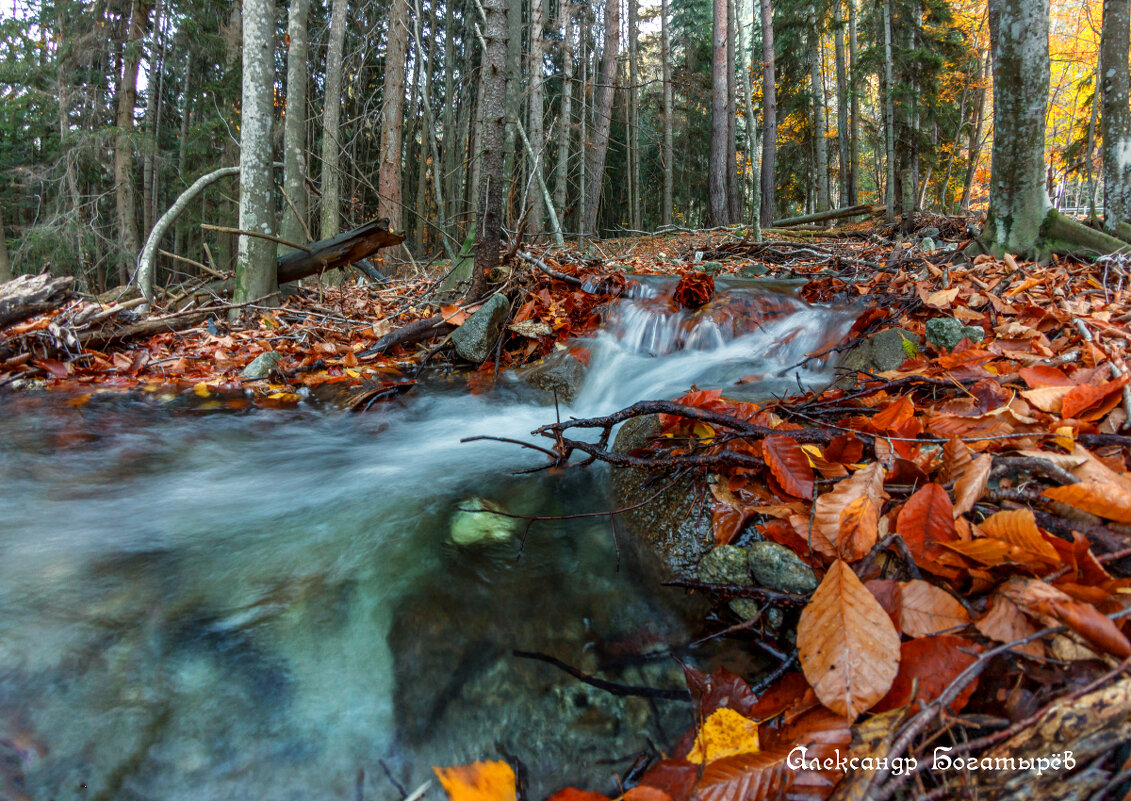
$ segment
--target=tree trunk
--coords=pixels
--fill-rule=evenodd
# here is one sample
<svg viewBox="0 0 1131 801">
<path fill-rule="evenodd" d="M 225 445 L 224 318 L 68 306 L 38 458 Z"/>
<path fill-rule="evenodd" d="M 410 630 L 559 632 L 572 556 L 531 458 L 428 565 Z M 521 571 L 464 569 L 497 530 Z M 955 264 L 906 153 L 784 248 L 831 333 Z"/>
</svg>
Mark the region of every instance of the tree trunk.
<svg viewBox="0 0 1131 801">
<path fill-rule="evenodd" d="M 668 226 L 672 225 L 673 202 L 673 107 L 672 74 L 670 38 L 670 15 L 669 0 L 661 0 L 661 49 L 663 121 L 662 150 L 661 156 L 663 173 L 662 225 Z"/>
<path fill-rule="evenodd" d="M 1104 230 L 1112 234 L 1117 233 L 1120 223 L 1131 222 L 1131 107 L 1129 103 L 1129 77 L 1128 62 L 1131 37 L 1131 0 L 1104 0 L 1100 63 L 1102 71 L 1102 99 L 1101 132 L 1103 143 L 1103 167 L 1105 203 Z"/>
<path fill-rule="evenodd" d="M 763 47 L 763 120 L 760 215 L 762 227 L 770 226 L 773 220 L 775 201 L 775 168 L 777 127 L 776 114 L 776 85 L 773 22 L 771 0 L 760 0 Z"/>
<path fill-rule="evenodd" d="M 628 0 L 629 83 L 628 92 L 629 146 L 630 226 L 637 231 L 643 228 L 642 202 L 642 194 L 640 186 L 640 148 L 638 99 L 639 93 L 640 71 L 638 45 L 638 0 Z"/>
<path fill-rule="evenodd" d="M 511 188 L 514 184 L 517 173 L 516 165 L 521 159 L 518 149 L 517 129 L 515 124 L 521 112 L 523 95 L 522 69 L 523 9 L 523 0 L 507 0 L 505 8 L 506 21 L 506 67 L 507 73 L 506 96 L 506 114 L 502 189 L 506 204 L 503 221 L 514 226 L 517 222 L 513 214 L 514 209 L 511 199 Z"/>
<path fill-rule="evenodd" d="M 321 219 L 320 234 L 322 238 L 334 237 L 340 230 L 341 175 L 340 168 L 340 120 L 343 76 L 342 72 L 345 29 L 349 0 L 333 0 L 327 49 L 321 156 Z M 404 37 L 403 26 L 396 26 L 396 9 L 402 9 L 406 0 L 393 0 L 394 13 L 390 21 L 388 41 L 388 60 L 393 61 L 394 42 L 399 42 L 403 61 Z M 388 85 L 389 70 L 393 70 L 403 82 L 403 67 L 396 71 L 394 63 L 386 66 L 386 90 Z M 399 215 L 400 199 L 399 165 L 396 201 Z M 379 192 L 383 199 L 387 193 L 383 183 L 379 181 Z M 390 228 L 400 231 L 399 217 L 393 225 L 391 216 Z M 403 83 L 396 97 L 403 98 Z M 398 137 L 397 159 L 400 164 L 399 141 Z M 390 95 L 386 91 L 386 104 Z"/>
<path fill-rule="evenodd" d="M 390 231 L 403 231 L 402 190 L 402 129 L 404 114 L 404 90 L 408 12 L 408 0 L 392 0 L 391 4 L 387 42 L 381 113 L 382 121 L 380 162 L 378 176 L 378 201 L 377 214 L 379 218 L 387 219 Z"/>
<path fill-rule="evenodd" d="M 594 121 L 592 143 L 588 154 L 587 167 L 588 194 L 585 212 L 586 218 L 581 229 L 582 234 L 596 234 L 599 206 L 601 197 L 617 77 L 617 68 L 619 53 L 619 31 L 620 25 L 619 0 L 606 0 L 604 45 L 594 104 Z"/>
<path fill-rule="evenodd" d="M 990 201 L 983 238 L 994 254 L 1008 253 L 1031 255 L 1036 252 L 1042 224 L 1050 207 L 1044 183 L 1045 113 L 1049 87 L 1049 0 L 990 0 L 988 7 L 993 55 L 993 77 L 994 137 L 991 162 Z"/>
<path fill-rule="evenodd" d="M 177 171 L 176 175 L 179 181 L 183 181 L 186 177 L 188 138 L 188 132 L 192 111 L 192 75 L 194 62 L 193 51 L 191 45 L 185 48 L 187 52 L 180 124 L 178 138 Z M 174 237 L 174 252 L 180 254 L 184 253 L 184 228 L 181 224 L 175 228 Z"/>
<path fill-rule="evenodd" d="M 848 105 L 848 91 L 844 39 L 844 19 L 841 0 L 834 0 L 834 22 L 833 31 L 835 59 L 837 98 L 837 131 L 839 178 L 838 204 L 844 205 L 848 203 L 850 170 L 848 123 L 849 116 Z"/>
<path fill-rule="evenodd" d="M 240 125 L 240 164 L 239 229 L 271 235 L 275 234 L 274 193 L 271 130 L 273 110 L 275 9 L 273 0 L 243 0 L 243 65 Z M 239 236 L 233 300 L 237 304 L 264 297 L 276 291 L 276 246 L 271 242 L 250 236 Z"/>
<path fill-rule="evenodd" d="M 291 242 L 304 243 L 309 239 L 307 232 L 306 147 L 306 122 L 308 75 L 308 50 L 307 27 L 310 0 L 290 0 L 288 15 L 287 83 L 286 92 L 283 149 L 284 176 L 283 189 L 286 195 L 282 211 L 281 238 Z M 281 245 L 277 248 L 280 256 L 291 249 Z"/>
<path fill-rule="evenodd" d="M 735 8 L 735 0 L 727 0 L 727 34 L 726 45 L 727 67 L 727 160 L 726 169 L 728 193 L 728 223 L 739 223 L 742 218 L 742 186 L 737 169 L 738 162 L 737 149 L 737 100 L 738 94 L 736 74 L 735 30 L 737 26 L 737 14 Z"/>
<path fill-rule="evenodd" d="M 569 157 L 572 127 L 573 53 L 573 34 L 572 3 L 567 0 L 559 0 L 559 17 L 558 26 L 562 32 L 561 56 L 562 60 L 562 90 L 559 120 L 557 155 L 553 203 L 560 216 L 565 214 L 568 183 Z M 563 218 L 561 224 L 566 224 Z"/>
<path fill-rule="evenodd" d="M 579 160 L 578 229 L 582 236 L 588 233 L 588 189 L 587 178 L 589 153 L 588 124 L 591 100 L 590 96 L 588 44 L 591 30 L 588 4 L 580 6 L 582 14 L 581 34 L 579 40 L 579 53 L 581 65 L 579 132 Z"/>
<path fill-rule="evenodd" d="M 157 119 L 161 93 L 161 82 L 158 76 L 163 76 L 164 60 L 163 56 L 164 44 L 162 39 L 160 47 L 155 47 L 149 60 L 144 121 L 146 135 L 142 171 L 142 230 L 148 233 L 154 221 L 155 197 L 155 162 L 157 150 Z M 162 1 L 157 0 L 153 16 L 153 26 L 156 33 L 160 30 L 162 14 Z"/>
<path fill-rule="evenodd" d="M 484 293 L 488 271 L 499 263 L 502 243 L 505 127 L 507 104 L 507 21 L 506 0 L 485 0 L 482 4 L 485 13 L 484 48 L 482 71 L 484 121 L 482 143 L 482 184 L 475 262 L 475 270 L 469 294 L 472 299 Z"/>
<path fill-rule="evenodd" d="M 816 205 L 814 211 L 818 213 L 830 209 L 828 154 L 825 121 L 825 105 L 821 69 L 821 46 L 819 24 L 814 8 L 812 12 L 812 22 L 810 46 L 811 53 L 810 70 L 813 111 L 815 166 L 816 180 Z"/>
<path fill-rule="evenodd" d="M 1098 58 L 1096 72 L 1094 93 L 1086 142 L 1085 163 L 1085 173 L 1089 191 L 1088 206 L 1088 220 L 1094 223 L 1097 219 L 1096 205 L 1097 183 L 1094 173 L 1094 159 L 1095 135 L 1097 127 L 1098 111 L 1101 104 L 1099 100 L 1102 66 L 1099 62 L 1103 60 Z"/>
<path fill-rule="evenodd" d="M 859 168 L 859 94 L 853 87 L 856 77 L 857 59 L 856 0 L 848 0 L 849 48 L 848 58 L 849 78 L 848 90 L 850 94 L 849 107 L 850 123 L 848 179 L 847 183 L 848 191 L 846 202 L 850 205 L 858 204 Z"/>
<path fill-rule="evenodd" d="M 884 84 L 882 88 L 885 98 L 884 106 L 885 114 L 884 126 L 885 130 L 886 162 L 885 203 L 885 219 L 888 223 L 894 220 L 895 212 L 895 158 L 893 93 L 894 89 L 892 41 L 892 0 L 884 0 L 883 11 L 884 57 Z"/>
<path fill-rule="evenodd" d="M 4 282 L 8 281 L 12 278 L 12 274 L 8 250 L 5 235 L 2 213 L 0 213 L 0 282 Z"/>
<path fill-rule="evenodd" d="M 543 87 L 542 82 L 544 41 L 543 36 L 544 0 L 530 0 L 530 39 L 528 72 L 530 92 L 528 135 L 535 155 L 528 156 L 531 160 L 530 168 L 540 187 L 544 182 L 545 138 L 543 128 Z M 546 205 L 540 191 L 532 191 L 528 207 L 527 230 L 542 234 L 545 229 Z"/>
<path fill-rule="evenodd" d="M 119 81 L 114 157 L 115 192 L 119 242 L 121 253 L 119 260 L 119 280 L 124 284 L 132 275 L 140 247 L 139 233 L 137 229 L 135 191 L 133 180 L 133 152 L 134 108 L 136 104 L 137 81 L 141 43 L 148 23 L 149 7 L 145 0 L 133 0 L 130 7 L 128 31 L 123 50 L 121 77 Z"/>
<path fill-rule="evenodd" d="M 727 159 L 729 126 L 728 115 L 727 39 L 728 0 L 713 0 L 713 11 L 711 121 L 711 131 L 707 209 L 707 226 L 720 226 L 729 222 L 728 177 Z"/>
<path fill-rule="evenodd" d="M 975 93 L 974 121 L 970 131 L 968 143 L 968 160 L 960 209 L 963 214 L 969 213 L 972 197 L 972 189 L 982 145 L 982 131 L 985 118 L 987 64 L 991 54 L 987 51 L 984 56 L 979 54 L 978 70 L 977 75 L 978 87 Z"/>
</svg>

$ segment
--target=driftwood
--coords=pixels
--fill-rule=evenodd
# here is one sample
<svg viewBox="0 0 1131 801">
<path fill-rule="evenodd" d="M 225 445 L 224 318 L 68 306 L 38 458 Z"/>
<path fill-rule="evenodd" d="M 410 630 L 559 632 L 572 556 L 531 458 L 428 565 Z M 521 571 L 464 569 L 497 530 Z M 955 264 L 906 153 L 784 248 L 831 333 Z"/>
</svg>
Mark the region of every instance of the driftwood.
<svg viewBox="0 0 1131 801">
<path fill-rule="evenodd" d="M 779 228 L 857 216 L 864 216 L 876 214 L 882 211 L 884 207 L 865 204 L 800 216 L 787 218 L 774 221 L 770 227 Z"/>
<path fill-rule="evenodd" d="M 0 285 L 0 328 L 19 322 L 33 315 L 49 311 L 62 305 L 72 296 L 70 292 L 74 278 L 67 276 L 55 277 L 45 274 L 35 276 L 22 275 Z"/>
</svg>

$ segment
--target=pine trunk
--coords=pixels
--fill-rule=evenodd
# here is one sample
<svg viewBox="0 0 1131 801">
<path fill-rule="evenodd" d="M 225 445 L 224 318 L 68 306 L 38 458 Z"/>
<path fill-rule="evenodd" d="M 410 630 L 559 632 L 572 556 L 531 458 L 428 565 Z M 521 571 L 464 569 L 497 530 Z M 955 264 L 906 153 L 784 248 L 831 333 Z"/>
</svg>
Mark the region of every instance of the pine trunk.
<svg viewBox="0 0 1131 801">
<path fill-rule="evenodd" d="M 738 93 L 736 75 L 735 31 L 737 24 L 737 14 L 735 8 L 735 0 L 727 0 L 727 115 L 728 129 L 726 170 L 728 191 L 728 223 L 739 223 L 742 218 L 742 187 L 737 167 L 738 163 L 737 148 L 737 101 Z"/>
<path fill-rule="evenodd" d="M 848 87 L 844 40 L 844 19 L 841 0 L 834 0 L 834 25 L 833 29 L 837 92 L 837 118 L 836 122 L 837 132 L 839 178 L 838 205 L 847 205 L 849 196 L 850 166 L 848 126 L 849 113 L 848 108 Z"/>
<path fill-rule="evenodd" d="M 811 52 L 810 70 L 813 113 L 815 164 L 816 182 L 815 212 L 819 213 L 830 209 L 828 150 L 825 121 L 825 106 L 821 67 L 821 43 L 817 19 L 814 12 L 812 24 L 810 48 Z"/>
<path fill-rule="evenodd" d="M 894 89 L 892 39 L 892 0 L 884 0 L 883 11 L 884 57 L 884 85 L 882 89 L 885 97 L 884 109 L 885 113 L 884 125 L 885 131 L 886 166 L 885 197 L 885 221 L 890 222 L 894 220 L 895 212 L 895 167 L 894 112 L 893 95 Z"/>
<path fill-rule="evenodd" d="M 854 205 L 858 203 L 859 185 L 859 94 L 852 85 L 856 78 L 857 56 L 858 50 L 856 24 L 856 0 L 847 0 L 848 4 L 849 47 L 848 58 L 849 80 L 848 90 L 850 95 L 849 104 L 850 125 L 849 144 L 848 190 L 847 205 Z"/>
<path fill-rule="evenodd" d="M 322 196 L 320 238 L 334 237 L 339 231 L 340 223 L 341 176 L 340 169 L 340 118 L 343 76 L 342 72 L 345 26 L 349 0 L 333 0 L 327 52 L 321 157 L 321 188 Z M 394 37 L 394 23 L 390 21 L 389 46 L 390 60 L 394 41 L 399 38 L 403 47 L 403 34 Z M 393 7 L 403 6 L 404 0 L 394 0 Z M 391 230 L 400 230 L 399 219 L 397 225 L 390 225 Z M 384 189 L 379 186 L 379 191 L 384 196 Z M 398 165 L 400 156 L 398 146 Z"/>
</svg>

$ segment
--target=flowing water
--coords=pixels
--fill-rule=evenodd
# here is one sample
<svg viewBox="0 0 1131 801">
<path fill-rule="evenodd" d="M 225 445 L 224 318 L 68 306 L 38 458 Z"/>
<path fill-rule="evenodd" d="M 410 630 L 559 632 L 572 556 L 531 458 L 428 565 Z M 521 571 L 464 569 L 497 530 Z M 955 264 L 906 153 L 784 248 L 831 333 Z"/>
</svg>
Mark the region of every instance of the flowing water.
<svg viewBox="0 0 1131 801">
<path fill-rule="evenodd" d="M 680 674 L 672 659 L 644 662 L 624 657 L 689 636 L 677 610 L 623 568 L 607 517 L 534 523 L 519 560 L 517 540 L 463 548 L 450 542 L 451 517 L 474 495 L 491 500 L 514 514 L 551 516 L 610 508 L 601 469 L 513 475 L 544 458 L 533 451 L 498 442 L 459 442 L 475 434 L 522 439 L 555 417 L 552 404 L 514 380 L 485 397 L 435 386 L 363 416 L 307 409 L 247 414 L 210 414 L 187 402 L 99 394 L 81 406 L 43 395 L 0 396 L 0 799 L 359 799 L 399 797 L 391 777 L 411 790 L 430 776 L 429 766 L 514 754 L 529 767 L 532 791 L 545 793 L 571 778 L 604 790 L 650 742 L 667 746 L 689 720 L 687 705 L 617 698 L 588 687 L 544 664 L 512 657 L 513 648 L 546 652 L 621 682 L 676 687 Z M 720 299 L 696 316 L 670 310 L 671 283 L 652 280 L 619 303 L 592 342 L 587 381 L 564 416 L 608 413 L 640 399 L 675 397 L 693 384 L 763 398 L 826 382 L 832 370 L 820 360 L 794 365 L 843 336 L 852 318 L 843 311 L 808 306 L 785 293 L 720 282 Z"/>
</svg>

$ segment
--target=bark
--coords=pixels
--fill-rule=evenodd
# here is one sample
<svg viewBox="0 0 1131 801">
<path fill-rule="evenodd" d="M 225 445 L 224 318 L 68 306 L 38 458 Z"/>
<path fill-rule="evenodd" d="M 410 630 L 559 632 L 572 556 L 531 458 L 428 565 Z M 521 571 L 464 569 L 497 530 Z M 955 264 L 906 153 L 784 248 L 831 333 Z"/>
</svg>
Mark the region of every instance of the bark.
<svg viewBox="0 0 1131 801">
<path fill-rule="evenodd" d="M 340 226 L 341 173 L 340 168 L 340 119 L 343 75 L 342 70 L 345 28 L 349 0 L 333 0 L 326 63 L 326 67 L 321 156 L 321 236 L 325 238 L 337 235 Z M 394 0 L 389 32 L 388 59 L 393 61 L 394 41 L 399 42 L 401 57 L 403 63 L 404 38 L 403 26 L 397 27 L 397 9 L 402 9 L 406 0 Z M 394 230 L 400 230 L 400 187 L 398 166 L 396 198 L 397 214 L 396 218 L 378 205 L 378 216 L 389 216 Z M 403 67 L 398 71 L 394 62 L 385 68 L 393 70 L 403 82 Z M 384 182 L 379 179 L 378 192 L 384 200 L 386 193 Z M 403 83 L 396 97 L 403 101 Z M 388 97 L 388 71 L 386 75 L 386 105 Z M 400 164 L 399 137 L 396 157 Z M 382 160 L 382 178 L 385 164 Z"/>
<path fill-rule="evenodd" d="M 752 87 L 751 72 L 755 64 L 751 63 L 748 69 L 746 64 L 741 64 L 742 84 L 744 107 L 744 123 L 745 159 L 750 165 L 749 176 L 743 169 L 743 176 L 749 183 L 749 223 L 751 227 L 750 236 L 756 241 L 760 241 L 761 235 L 758 202 L 759 192 L 758 149 L 755 145 L 755 129 L 752 99 Z M 745 43 L 742 25 L 739 21 L 737 33 L 739 53 L 745 52 Z M 752 39 L 751 35 L 751 59 L 753 59 Z M 740 12 L 738 18 L 742 18 L 740 5 Z"/>
<path fill-rule="evenodd" d="M 431 103 L 431 86 L 432 64 L 434 53 L 435 35 L 429 39 L 425 67 L 425 83 L 422 95 L 426 133 L 431 156 L 433 183 L 438 218 L 437 222 L 440 230 L 443 247 L 449 258 L 455 258 L 456 254 L 452 246 L 447 231 L 441 178 L 439 172 L 440 158 L 435 133 L 435 119 Z M 423 52 L 420 28 L 421 6 L 420 0 L 416 0 L 413 24 L 414 36 L 418 52 Z M 433 14 L 432 21 L 435 27 L 435 18 Z"/>
<path fill-rule="evenodd" d="M 1044 183 L 1044 120 L 1049 87 L 1049 0 L 989 0 L 989 14 L 993 59 L 994 140 L 992 149 L 990 202 L 983 237 L 992 253 L 1035 254 L 1041 236 L 1041 228 L 1050 206 Z"/>
<path fill-rule="evenodd" d="M 848 183 L 847 181 L 848 193 L 846 201 L 849 205 L 857 204 L 858 200 L 859 168 L 859 94 L 852 86 L 856 76 L 857 60 L 856 0 L 848 0 L 849 50 L 848 54 L 850 106 L 849 110 L 850 120 Z"/>
<path fill-rule="evenodd" d="M 559 213 L 565 213 L 568 182 L 569 157 L 571 141 L 572 123 L 573 59 L 573 34 L 572 3 L 567 0 L 559 0 L 559 19 L 558 26 L 562 32 L 561 56 L 562 60 L 562 91 L 558 135 L 557 156 L 553 202 Z"/>
<path fill-rule="evenodd" d="M 969 213 L 972 197 L 972 189 L 982 145 L 982 131 L 985 117 L 986 97 L 986 65 L 990 56 L 988 52 L 983 56 L 979 55 L 977 78 L 978 87 L 975 93 L 974 121 L 970 131 L 968 143 L 968 160 L 960 209 L 963 214 Z"/>
<path fill-rule="evenodd" d="M 727 40 L 728 0 L 713 0 L 712 55 L 711 132 L 707 210 L 707 226 L 725 225 L 729 220 L 728 183 L 728 167 L 727 163 L 729 124 L 728 115 Z"/>
<path fill-rule="evenodd" d="M 389 221 L 390 230 L 401 231 L 403 227 L 402 208 L 402 135 L 404 96 L 404 81 L 408 11 L 408 0 L 391 0 L 381 111 L 382 123 L 380 163 L 378 177 L 378 216 Z"/>
<path fill-rule="evenodd" d="M 671 53 L 669 28 L 670 18 L 669 0 L 661 0 L 661 48 L 663 120 L 662 147 L 661 155 L 663 175 L 662 224 L 667 227 L 672 224 L 673 202 L 673 109 Z"/>
<path fill-rule="evenodd" d="M 1089 192 L 1089 210 L 1088 215 L 1089 221 L 1097 220 L 1096 204 L 1097 182 L 1094 173 L 1094 158 L 1095 136 L 1097 127 L 1098 111 L 1101 104 L 1098 98 L 1100 92 L 1101 74 L 1102 66 L 1098 58 L 1096 72 L 1095 85 L 1086 145 L 1085 162 L 1085 171 Z"/>
<path fill-rule="evenodd" d="M 1104 227 L 1108 233 L 1117 233 L 1120 223 L 1131 222 L 1131 107 L 1129 103 L 1129 79 L 1128 62 L 1131 39 L 1131 0 L 1103 0 L 1103 11 L 1100 65 L 1102 72 L 1102 102 L 1101 125 L 1105 206 Z"/>
<path fill-rule="evenodd" d="M 892 42 L 892 0 L 884 0 L 883 11 L 884 57 L 884 81 L 883 92 L 885 96 L 885 117 L 884 121 L 886 152 L 885 211 L 885 219 L 889 222 L 894 221 L 895 203 L 895 159 L 893 94 L 894 90 Z"/>
<path fill-rule="evenodd" d="M 777 125 L 776 118 L 776 85 L 773 22 L 771 0 L 760 0 L 763 41 L 763 125 L 762 148 L 760 217 L 762 226 L 772 225 L 775 203 L 775 168 Z"/>
<path fill-rule="evenodd" d="M 506 67 L 507 49 L 507 14 L 505 0 L 485 0 L 482 4 L 485 13 L 484 38 L 485 42 L 481 78 L 483 91 L 482 184 L 474 274 L 469 294 L 473 299 L 482 294 L 485 288 L 488 271 L 499 263 L 502 242 L 505 127 L 508 75 Z"/>
<path fill-rule="evenodd" d="M 841 0 L 834 0 L 834 23 L 833 30 L 837 93 L 837 131 L 839 182 L 838 202 L 842 204 L 848 203 L 850 168 L 848 128 L 848 83 L 847 78 L 844 39 L 844 20 Z"/>
<path fill-rule="evenodd" d="M 838 219 L 875 214 L 883 210 L 883 206 L 876 206 L 865 204 L 819 212 L 773 221 L 772 226 L 776 228 L 787 227 L 809 223 L 822 222 Z"/>
<path fill-rule="evenodd" d="M 150 8 L 145 0 L 133 0 L 130 6 L 128 32 L 123 49 L 122 68 L 119 81 L 114 152 L 114 172 L 116 209 L 121 257 L 119 261 L 119 277 L 122 284 L 132 276 L 140 245 L 136 216 L 136 206 L 133 172 L 133 151 L 134 109 L 136 104 L 137 82 L 141 45 L 148 22 Z"/>
<path fill-rule="evenodd" d="M 638 43 L 638 0 L 628 0 L 629 79 L 628 96 L 629 175 L 630 223 L 633 229 L 639 230 L 643 227 L 641 203 L 640 172 L 639 168 L 640 156 L 638 91 L 638 85 L 640 78 Z"/>
<path fill-rule="evenodd" d="M 192 77 L 194 61 L 192 49 L 188 46 L 187 51 L 180 124 L 178 140 L 177 175 L 181 181 L 186 175 L 188 139 L 188 132 L 192 111 Z M 174 240 L 174 252 L 179 254 L 183 253 L 184 243 L 184 235 L 183 226 L 178 226 L 175 231 Z"/>
<path fill-rule="evenodd" d="M 23 275 L 0 285 L 0 329 L 38 314 L 49 311 L 62 305 L 71 297 L 71 287 L 75 280 L 71 276 L 53 277 L 47 274 Z"/>
<path fill-rule="evenodd" d="M 825 123 L 825 105 L 820 65 L 821 57 L 821 45 L 817 17 L 813 9 L 810 48 L 811 52 L 810 69 L 813 114 L 816 185 L 816 206 L 813 212 L 820 213 L 830 208 L 829 185 L 828 152 Z"/>
<path fill-rule="evenodd" d="M 503 218 L 505 222 L 516 223 L 512 214 L 511 189 L 514 184 L 516 173 L 515 163 L 520 160 L 518 153 L 516 123 L 521 112 L 523 91 L 522 74 L 523 0 L 506 0 L 505 12 L 506 18 L 506 63 L 507 77 L 506 100 L 506 120 L 503 162 L 503 191 L 507 206 Z"/>
<path fill-rule="evenodd" d="M 182 193 L 168 210 L 159 219 L 150 231 L 140 256 L 137 277 L 138 289 L 147 300 L 152 300 L 154 296 L 154 282 L 157 251 L 161 238 L 182 212 L 205 188 L 221 178 L 240 173 L 240 167 L 225 167 L 213 171 L 201 177 Z"/>
<path fill-rule="evenodd" d="M 290 201 L 283 204 L 281 228 L 281 237 L 291 242 L 304 243 L 308 240 L 306 226 L 307 204 L 306 175 L 306 120 L 308 77 L 308 51 L 307 28 L 310 0 L 290 0 L 288 15 L 287 83 L 284 128 L 283 155 L 284 171 L 283 190 Z M 291 249 L 280 245 L 279 256 Z"/>
<path fill-rule="evenodd" d="M 162 38 L 160 46 L 154 48 L 156 52 L 151 57 L 149 62 L 144 121 L 146 136 L 142 172 L 142 193 L 143 231 L 150 230 L 154 221 L 155 199 L 155 161 L 157 148 L 158 116 L 164 67 L 164 42 Z M 153 26 L 156 32 L 160 30 L 162 14 L 162 1 L 158 0 L 153 15 Z"/>
<path fill-rule="evenodd" d="M 578 220 L 578 229 L 584 237 L 587 231 L 588 209 L 588 187 L 587 183 L 588 163 L 588 124 L 590 109 L 589 59 L 587 51 L 591 28 L 588 5 L 582 5 L 582 27 L 579 42 L 579 53 L 581 61 L 581 69 L 579 131 L 579 165 Z"/>
<path fill-rule="evenodd" d="M 545 151 L 545 139 L 543 129 L 543 87 L 542 82 L 544 41 L 543 36 L 544 0 L 530 0 L 530 47 L 528 68 L 530 93 L 528 133 L 535 153 L 529 157 L 531 161 L 530 168 L 540 186 L 544 185 L 543 155 Z M 540 233 L 544 230 L 544 222 L 546 214 L 546 204 L 540 191 L 530 193 L 527 225 L 529 230 Z"/>
<path fill-rule="evenodd" d="M 275 16 L 273 0 L 243 0 L 243 66 L 240 126 L 240 164 L 239 229 L 271 235 L 275 233 L 273 166 L 271 135 L 273 109 Z M 270 295 L 277 290 L 275 271 L 276 246 L 269 241 L 240 235 L 234 283 L 233 302 L 241 303 Z"/>
<path fill-rule="evenodd" d="M 737 95 L 735 41 L 735 29 L 737 25 L 737 15 L 735 9 L 735 0 L 727 0 L 727 35 L 726 44 L 727 66 L 727 163 L 726 168 L 728 192 L 728 223 L 740 223 L 742 216 L 742 189 L 737 168 L 738 163 L 737 148 Z"/>
<path fill-rule="evenodd" d="M 589 150 L 586 170 L 588 183 L 585 216 L 581 230 L 583 234 L 596 233 L 599 205 L 601 197 L 617 77 L 620 20 L 619 0 L 606 0 L 604 23 L 605 27 L 604 44 L 593 111 L 594 119 L 591 146 Z"/>
</svg>

